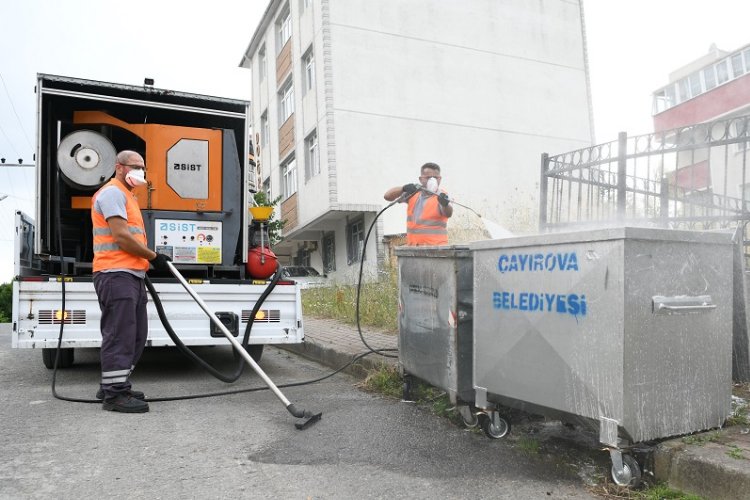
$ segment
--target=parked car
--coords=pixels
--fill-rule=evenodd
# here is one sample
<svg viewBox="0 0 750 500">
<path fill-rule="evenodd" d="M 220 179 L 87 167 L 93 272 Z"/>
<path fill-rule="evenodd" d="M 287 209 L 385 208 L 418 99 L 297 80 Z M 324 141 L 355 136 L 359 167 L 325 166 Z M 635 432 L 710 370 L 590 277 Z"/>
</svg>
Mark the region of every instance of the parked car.
<svg viewBox="0 0 750 500">
<path fill-rule="evenodd" d="M 307 288 L 324 287 L 329 285 L 329 283 L 326 275 L 322 275 L 314 268 L 310 266 L 285 266 L 282 270 L 282 279 L 290 279 L 299 283 L 303 289 Z"/>
</svg>

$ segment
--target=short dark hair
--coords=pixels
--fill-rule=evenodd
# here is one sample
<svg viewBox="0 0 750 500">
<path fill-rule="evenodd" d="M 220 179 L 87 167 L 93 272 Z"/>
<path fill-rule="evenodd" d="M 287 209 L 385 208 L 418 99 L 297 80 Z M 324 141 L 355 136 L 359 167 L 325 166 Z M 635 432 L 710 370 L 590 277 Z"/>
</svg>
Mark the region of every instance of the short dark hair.
<svg viewBox="0 0 750 500">
<path fill-rule="evenodd" d="M 423 164 L 420 170 L 421 173 L 425 168 L 427 168 L 435 170 L 439 173 L 440 173 L 440 166 L 435 163 L 430 162 Z"/>
</svg>

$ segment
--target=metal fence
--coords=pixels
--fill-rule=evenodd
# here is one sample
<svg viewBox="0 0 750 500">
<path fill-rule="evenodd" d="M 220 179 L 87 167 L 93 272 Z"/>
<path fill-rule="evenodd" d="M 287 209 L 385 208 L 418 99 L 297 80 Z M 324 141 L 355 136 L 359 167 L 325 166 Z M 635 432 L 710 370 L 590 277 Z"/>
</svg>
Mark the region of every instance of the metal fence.
<svg viewBox="0 0 750 500">
<path fill-rule="evenodd" d="M 542 155 L 540 194 L 540 231 L 550 230 L 552 227 L 620 223 L 624 222 L 683 229 L 714 229 L 734 227 L 750 221 L 750 177 L 747 171 L 750 142 L 750 114 L 651 134 L 628 137 L 626 133 L 620 133 L 617 140 L 553 156 Z"/>
</svg>

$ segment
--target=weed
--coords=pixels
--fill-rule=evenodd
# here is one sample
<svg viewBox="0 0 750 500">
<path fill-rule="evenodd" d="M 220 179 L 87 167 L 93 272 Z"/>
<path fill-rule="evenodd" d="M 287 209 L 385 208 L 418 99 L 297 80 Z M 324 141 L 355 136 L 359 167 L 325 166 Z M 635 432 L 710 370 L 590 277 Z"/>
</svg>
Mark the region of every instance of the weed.
<svg viewBox="0 0 750 500">
<path fill-rule="evenodd" d="M 748 414 L 748 405 L 745 399 L 738 398 L 733 398 L 732 405 L 732 414 L 727 418 L 726 423 L 727 426 L 731 426 L 735 425 L 746 426 L 750 425 L 750 417 Z"/>
<path fill-rule="evenodd" d="M 706 433 L 699 433 L 683 437 L 682 439 L 683 443 L 690 445 L 696 445 L 701 446 L 709 442 L 716 442 L 720 440 L 721 436 L 721 431 L 713 431 Z"/>
<path fill-rule="evenodd" d="M 521 436 L 518 441 L 518 445 L 521 450 L 525 453 L 529 455 L 538 455 L 540 448 L 540 443 L 538 439 L 532 437 L 526 436 Z"/>
<path fill-rule="evenodd" d="M 389 365 L 383 364 L 378 369 L 371 371 L 362 383 L 362 387 L 367 390 L 380 393 L 391 397 L 400 398 L 403 392 L 403 382 L 397 368 Z"/>
<path fill-rule="evenodd" d="M 732 445 L 728 451 L 725 453 L 730 457 L 736 459 L 744 459 L 743 450 L 736 445 Z"/>
<path fill-rule="evenodd" d="M 641 500 L 661 500 L 665 499 L 686 500 L 701 500 L 701 497 L 689 494 L 685 494 L 671 489 L 665 485 L 661 484 L 656 484 L 642 491 L 631 492 L 635 495 L 630 498 Z"/>
<path fill-rule="evenodd" d="M 380 281 L 371 283 L 363 283 L 360 292 L 359 317 L 361 326 L 369 326 L 379 328 L 391 332 L 397 332 L 398 291 L 397 272 L 396 268 L 388 268 Z M 315 288 L 302 290 L 302 301 L 304 313 L 315 317 L 335 319 L 349 324 L 356 325 L 356 307 L 357 287 L 353 285 L 338 285 L 329 287 Z"/>
</svg>

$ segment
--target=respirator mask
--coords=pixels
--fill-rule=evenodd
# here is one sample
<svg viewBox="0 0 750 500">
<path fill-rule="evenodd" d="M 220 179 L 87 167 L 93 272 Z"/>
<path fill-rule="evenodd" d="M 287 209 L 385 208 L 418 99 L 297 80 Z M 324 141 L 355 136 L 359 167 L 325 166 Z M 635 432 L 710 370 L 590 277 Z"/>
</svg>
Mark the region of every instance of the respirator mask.
<svg viewBox="0 0 750 500">
<path fill-rule="evenodd" d="M 133 188 L 140 186 L 146 185 L 145 170 L 143 169 L 132 169 L 126 174 L 125 178 L 126 182 Z"/>
<path fill-rule="evenodd" d="M 430 177 L 427 182 L 425 187 L 428 191 L 437 192 L 438 188 L 438 182 L 436 178 L 434 177 Z"/>
</svg>

